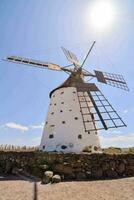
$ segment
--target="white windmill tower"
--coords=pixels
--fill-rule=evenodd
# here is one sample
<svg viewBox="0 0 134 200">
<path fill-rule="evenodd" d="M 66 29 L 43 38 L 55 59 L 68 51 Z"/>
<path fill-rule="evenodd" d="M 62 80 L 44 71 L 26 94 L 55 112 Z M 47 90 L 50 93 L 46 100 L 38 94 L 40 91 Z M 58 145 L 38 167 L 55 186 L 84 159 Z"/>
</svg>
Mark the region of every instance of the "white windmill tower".
<svg viewBox="0 0 134 200">
<path fill-rule="evenodd" d="M 38 67 L 67 72 L 69 74 L 69 78 L 61 85 L 50 92 L 50 103 L 46 120 L 43 131 L 40 147 L 41 150 L 49 152 L 51 151 L 64 152 L 82 152 L 86 147 L 92 153 L 96 153 L 101 152 L 101 150 L 98 136 L 97 131 L 103 129 L 115 128 L 119 127 L 126 126 L 124 122 L 98 88 L 94 83 L 87 83 L 84 81 L 84 77 L 90 77 L 94 78 L 96 77 L 99 82 L 107 84 L 126 90 L 128 90 L 127 84 L 124 79 L 121 75 L 106 73 L 99 71 L 94 70 L 94 74 L 87 71 L 82 68 L 95 43 L 94 41 L 86 56 L 81 66 L 75 55 L 71 52 L 62 47 L 63 51 L 67 58 L 72 64 L 67 67 L 61 67 L 55 64 L 42 62 L 25 58 L 13 56 L 8 57 L 4 60 L 20 64 L 24 64 L 33 66 Z M 75 66 L 71 69 L 70 66 Z"/>
</svg>

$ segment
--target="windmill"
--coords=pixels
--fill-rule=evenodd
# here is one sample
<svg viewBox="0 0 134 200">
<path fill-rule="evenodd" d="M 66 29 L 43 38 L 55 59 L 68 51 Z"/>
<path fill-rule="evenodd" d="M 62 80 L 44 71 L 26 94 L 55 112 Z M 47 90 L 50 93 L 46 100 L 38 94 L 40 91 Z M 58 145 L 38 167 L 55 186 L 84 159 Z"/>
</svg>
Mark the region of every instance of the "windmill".
<svg viewBox="0 0 134 200">
<path fill-rule="evenodd" d="M 84 151 L 88 146 L 88 151 L 92 153 L 97 153 L 101 151 L 98 134 L 97 135 L 98 130 L 122 127 L 126 125 L 118 114 L 96 85 L 95 83 L 89 83 L 83 80 L 86 77 L 96 78 L 98 82 L 116 87 L 125 90 L 129 90 L 127 85 L 122 75 L 113 74 L 100 71 L 94 70 L 94 74 L 84 69 L 83 67 L 96 41 L 94 41 L 85 58 L 81 65 L 77 58 L 73 53 L 66 49 L 62 47 L 62 49 L 67 59 L 71 64 L 65 67 L 62 67 L 56 64 L 50 63 L 42 62 L 35 60 L 14 56 L 9 56 L 3 60 L 19 64 L 24 64 L 30 66 L 46 69 L 52 70 L 63 71 L 69 74 L 69 76 L 65 82 L 50 92 L 50 103 L 46 120 L 43 131 L 40 147 L 40 149 L 44 151 L 71 152 L 79 152 Z"/>
</svg>

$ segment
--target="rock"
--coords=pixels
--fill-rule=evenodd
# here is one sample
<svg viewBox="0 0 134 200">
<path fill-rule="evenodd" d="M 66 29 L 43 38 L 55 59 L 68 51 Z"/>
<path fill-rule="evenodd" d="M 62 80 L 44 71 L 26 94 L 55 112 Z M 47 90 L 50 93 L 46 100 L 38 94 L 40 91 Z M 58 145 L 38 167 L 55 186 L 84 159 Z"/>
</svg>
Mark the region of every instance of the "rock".
<svg viewBox="0 0 134 200">
<path fill-rule="evenodd" d="M 18 174 L 18 169 L 19 168 L 15 167 L 12 169 L 12 174 L 14 175 Z"/>
<path fill-rule="evenodd" d="M 94 167 L 91 169 L 91 173 L 92 177 L 96 178 L 100 178 L 103 177 L 103 172 L 101 167 Z"/>
<path fill-rule="evenodd" d="M 109 178 L 117 178 L 118 176 L 117 172 L 111 169 L 110 169 L 106 171 L 106 176 Z"/>
<path fill-rule="evenodd" d="M 51 182 L 53 176 L 53 172 L 51 171 L 46 171 L 44 174 L 44 176 L 42 180 L 43 185 L 44 184 L 47 184 Z"/>
<path fill-rule="evenodd" d="M 57 164 L 56 166 L 55 164 L 54 171 L 57 172 L 64 174 L 72 174 L 73 172 L 73 171 L 72 167 L 68 166 L 63 166 L 63 164 Z"/>
<path fill-rule="evenodd" d="M 61 178 L 60 175 L 54 175 L 52 178 L 52 183 L 57 183 L 61 182 Z"/>
<path fill-rule="evenodd" d="M 48 170 L 49 168 L 49 166 L 45 164 L 44 165 L 40 165 L 40 168 L 43 170 Z"/>
<path fill-rule="evenodd" d="M 10 161 L 6 163 L 5 172 L 6 173 L 11 173 L 12 171 L 12 167 L 13 167 L 11 162 Z"/>
<path fill-rule="evenodd" d="M 125 164 L 124 163 L 120 163 L 117 169 L 117 171 L 120 175 L 121 174 L 125 171 Z"/>
<path fill-rule="evenodd" d="M 108 168 L 110 167 L 108 162 L 104 162 L 103 161 L 102 166 L 103 171 L 110 169 Z"/>
<path fill-rule="evenodd" d="M 79 180 L 85 180 L 87 178 L 85 173 L 81 172 L 80 172 L 76 174 L 76 179 Z"/>
<path fill-rule="evenodd" d="M 115 170 L 116 162 L 113 160 L 112 160 L 109 162 L 110 168 L 114 168 Z"/>
<path fill-rule="evenodd" d="M 1 166 L 0 168 L 0 174 L 4 173 L 3 172 L 3 170 Z"/>
</svg>

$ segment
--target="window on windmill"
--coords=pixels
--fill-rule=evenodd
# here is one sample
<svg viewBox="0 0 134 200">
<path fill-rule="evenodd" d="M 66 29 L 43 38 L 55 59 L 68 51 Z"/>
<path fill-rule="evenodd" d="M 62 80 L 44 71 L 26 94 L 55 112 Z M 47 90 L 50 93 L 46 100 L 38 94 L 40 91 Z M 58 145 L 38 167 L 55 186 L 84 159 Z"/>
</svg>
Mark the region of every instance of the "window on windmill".
<svg viewBox="0 0 134 200">
<path fill-rule="evenodd" d="M 73 93 L 76 93 L 74 90 Z"/>
<path fill-rule="evenodd" d="M 68 147 L 66 145 L 62 145 L 61 147 L 62 149 L 66 149 Z"/>
<path fill-rule="evenodd" d="M 55 97 L 55 95 L 52 96 Z"/>
<path fill-rule="evenodd" d="M 51 134 L 49 136 L 50 139 L 54 138 L 54 136 L 55 135 Z"/>
<path fill-rule="evenodd" d="M 65 121 L 62 121 L 62 124 L 65 124 Z"/>
<path fill-rule="evenodd" d="M 80 133 L 78 136 L 78 139 L 82 139 L 82 135 Z"/>
<path fill-rule="evenodd" d="M 76 120 L 78 120 L 78 117 L 73 118 Z"/>
<path fill-rule="evenodd" d="M 55 127 L 55 125 L 50 125 L 50 127 Z"/>
<path fill-rule="evenodd" d="M 55 113 L 53 112 L 50 114 L 53 115 Z"/>
<path fill-rule="evenodd" d="M 63 112 L 63 110 L 60 110 L 60 112 Z"/>
<path fill-rule="evenodd" d="M 64 104 L 64 102 L 61 102 L 61 104 Z"/>
<path fill-rule="evenodd" d="M 88 135 L 89 134 L 92 132 L 88 131 Z"/>
<path fill-rule="evenodd" d="M 75 99 L 72 100 L 75 101 Z"/>
<path fill-rule="evenodd" d="M 69 109 L 70 113 L 72 110 L 73 109 Z"/>
<path fill-rule="evenodd" d="M 53 103 L 50 103 L 50 107 L 52 104 Z"/>
<path fill-rule="evenodd" d="M 45 125 L 47 125 L 49 123 L 46 121 Z"/>
<path fill-rule="evenodd" d="M 45 149 L 45 145 L 43 145 L 43 149 Z"/>
<path fill-rule="evenodd" d="M 61 94 L 65 93 L 63 92 L 59 93 Z"/>
<path fill-rule="evenodd" d="M 53 104 L 56 106 L 56 103 Z"/>
</svg>

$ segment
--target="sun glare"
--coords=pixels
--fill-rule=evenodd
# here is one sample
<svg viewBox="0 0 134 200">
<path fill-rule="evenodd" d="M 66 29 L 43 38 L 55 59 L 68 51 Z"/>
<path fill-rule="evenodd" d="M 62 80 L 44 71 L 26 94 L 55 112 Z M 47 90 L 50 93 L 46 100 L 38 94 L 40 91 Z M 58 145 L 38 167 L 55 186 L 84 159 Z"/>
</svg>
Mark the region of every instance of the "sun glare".
<svg viewBox="0 0 134 200">
<path fill-rule="evenodd" d="M 97 1 L 90 10 L 90 24 L 96 28 L 99 29 L 104 29 L 110 26 L 111 26 L 112 23 L 114 18 L 114 12 L 113 7 L 109 1 Z"/>
</svg>

